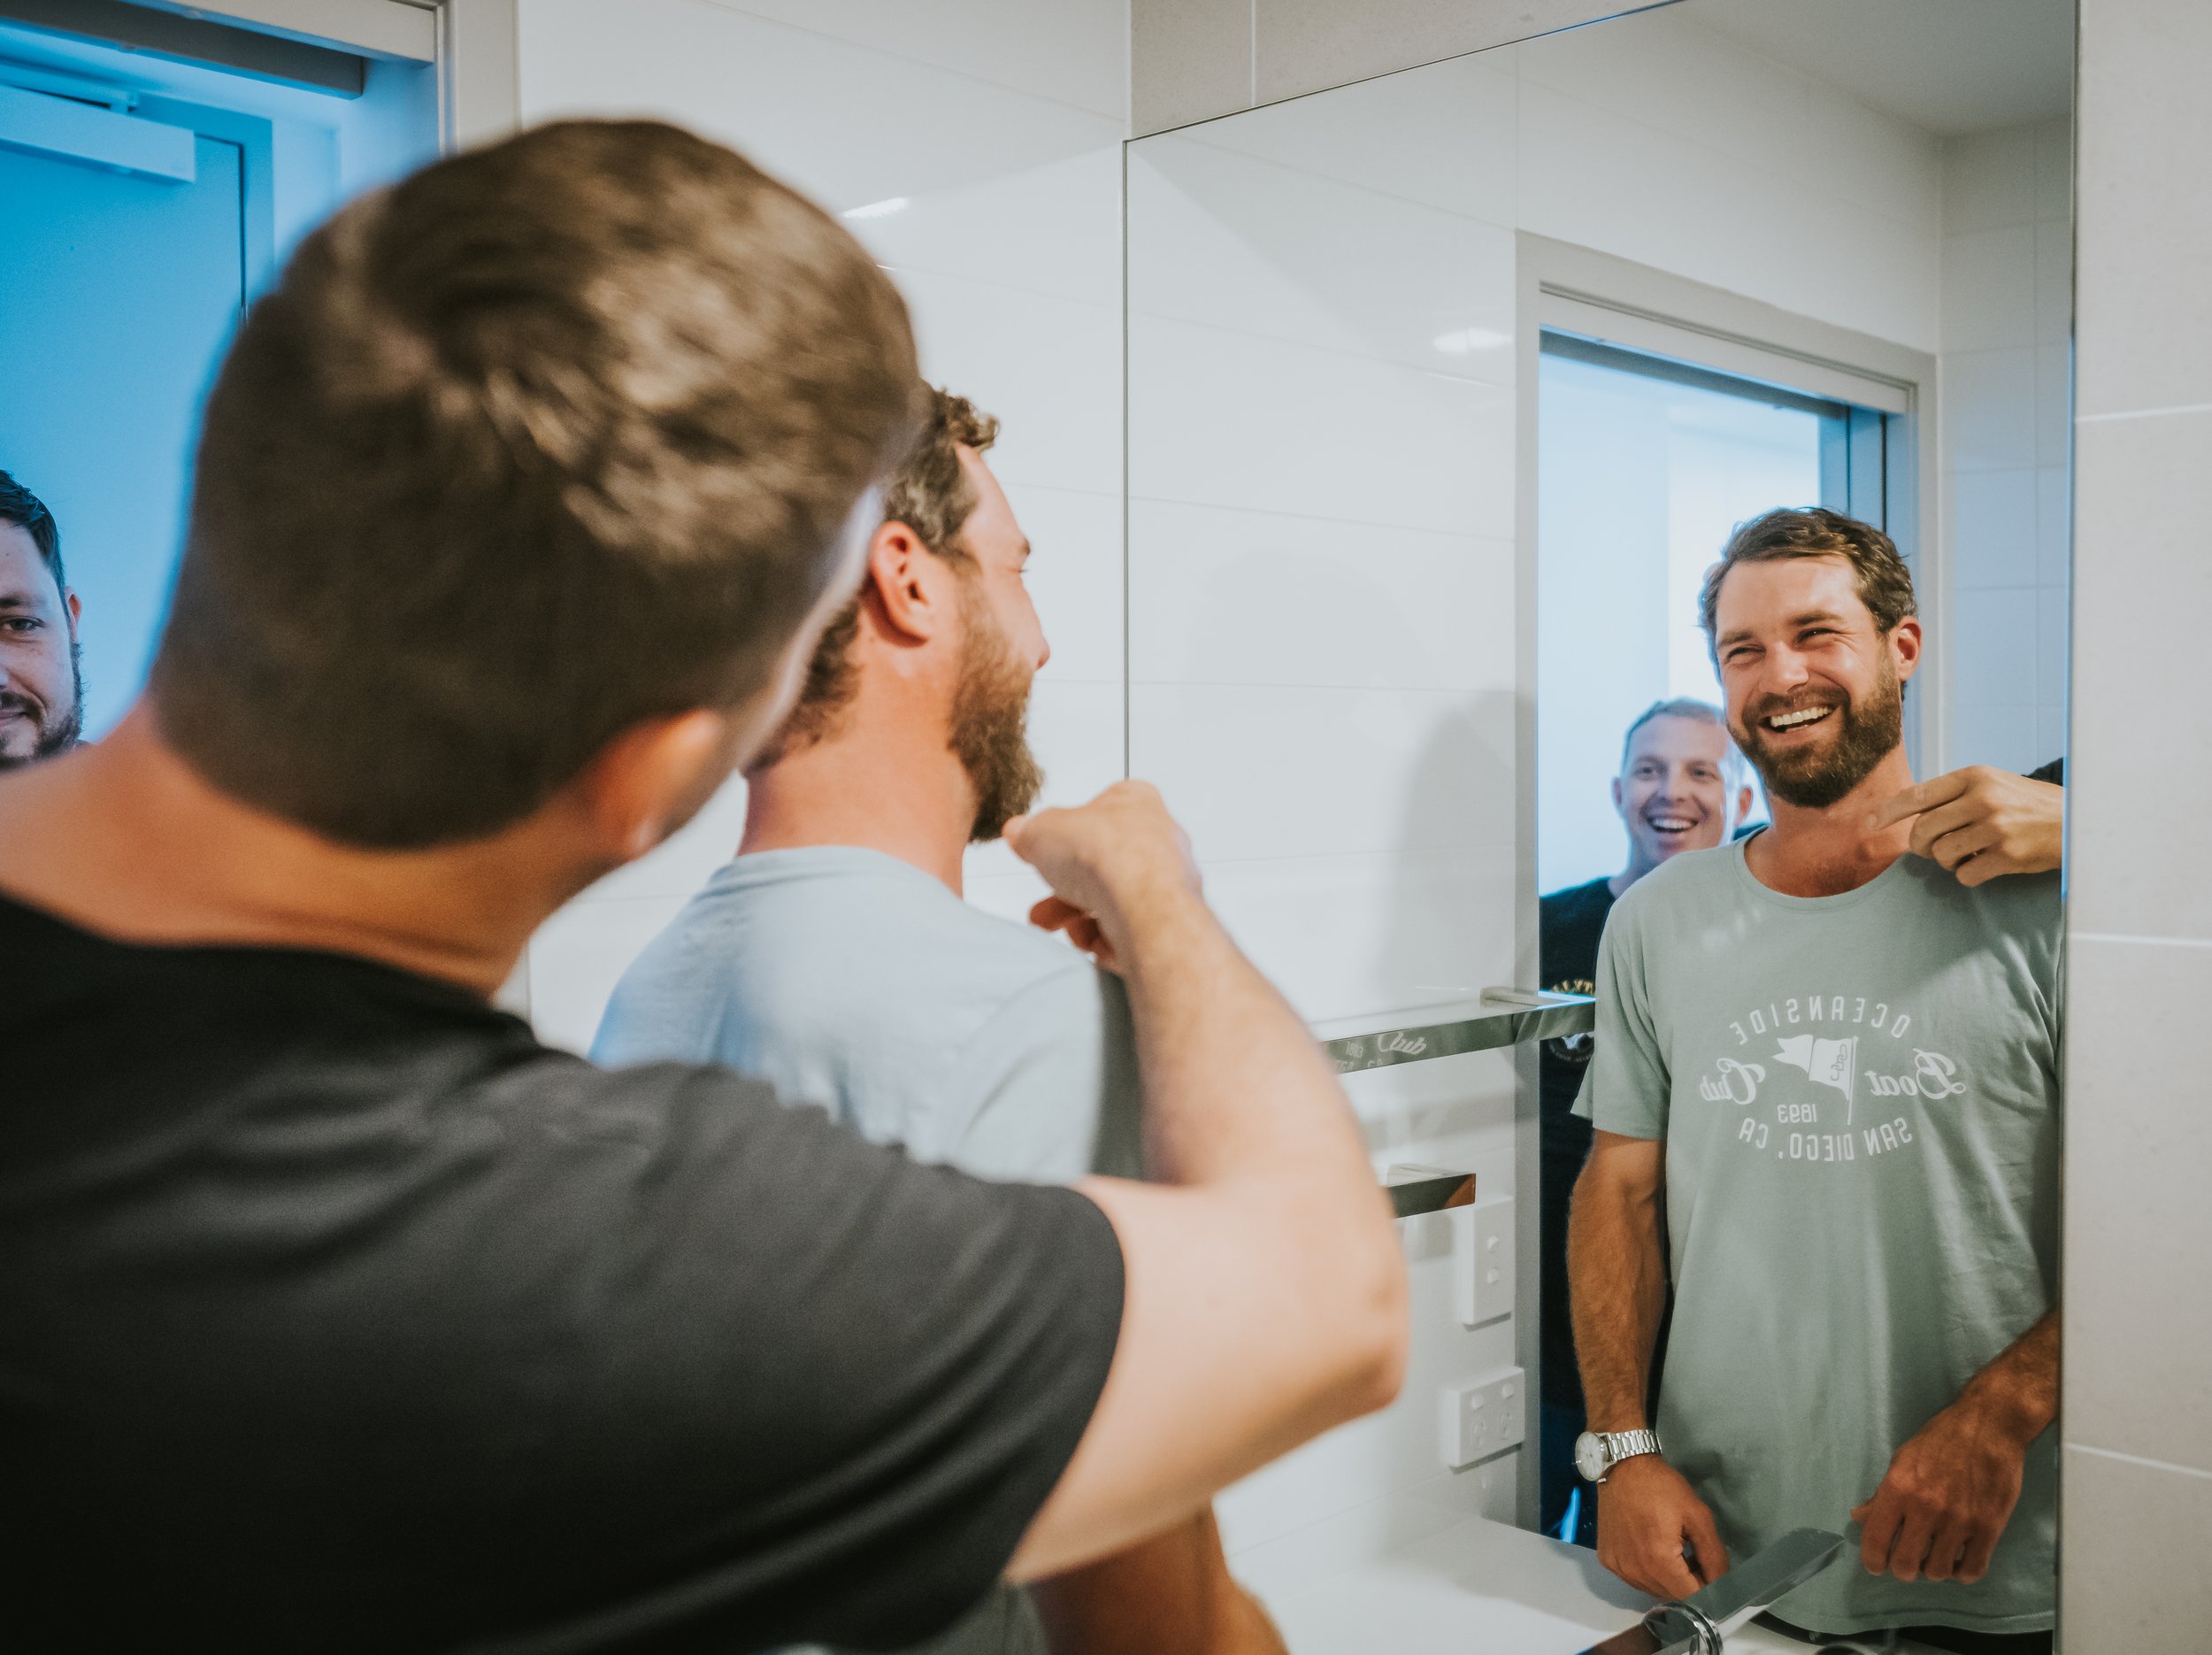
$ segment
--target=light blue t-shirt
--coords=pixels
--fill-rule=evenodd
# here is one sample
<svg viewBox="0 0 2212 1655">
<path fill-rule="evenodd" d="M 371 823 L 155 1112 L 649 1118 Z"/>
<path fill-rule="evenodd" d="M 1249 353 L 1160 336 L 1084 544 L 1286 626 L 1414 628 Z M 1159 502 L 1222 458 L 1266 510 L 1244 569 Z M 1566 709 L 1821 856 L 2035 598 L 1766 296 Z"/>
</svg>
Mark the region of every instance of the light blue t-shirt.
<svg viewBox="0 0 2212 1655">
<path fill-rule="evenodd" d="M 591 1055 L 610 1067 L 661 1059 L 718 1062 L 771 1082 L 782 1097 L 826 1105 L 841 1123 L 875 1142 L 902 1144 L 911 1156 L 995 1179 L 1064 1183 L 1090 1172 L 1141 1175 L 1141 1086 L 1127 1004 L 1121 982 L 1058 938 L 972 907 L 929 874 L 879 851 L 850 847 L 811 847 L 749 854 L 723 866 L 626 972 L 606 1011 Z M 1047 1644 L 1026 1594 L 1003 1588 L 926 1648 L 930 1655 L 1045 1655 Z"/>
<path fill-rule="evenodd" d="M 1667 1457 L 1712 1507 L 1723 1540 L 1738 1558 L 1798 1526 L 1850 1532 L 1846 1555 L 1776 1607 L 1797 1626 L 1838 1633 L 1932 1622 L 2006 1633 L 2052 1624 L 2057 1433 L 2047 1429 L 2029 1450 L 2024 1490 L 1985 1576 L 1975 1585 L 1870 1576 L 1863 1567 L 1849 1510 L 1873 1496 L 1895 1451 L 2056 1302 L 2060 890 L 2057 874 L 2002 878 L 1970 889 L 1935 863 L 1908 855 L 1858 889 L 1823 899 L 1786 897 L 1758 881 L 1739 843 L 1674 858 L 1632 888 L 1611 910 L 1600 951 L 1595 1049 L 1576 1109 L 1602 1131 L 1666 1142 L 1666 1214 L 1675 1296 L 1656 1422 Z"/>
</svg>

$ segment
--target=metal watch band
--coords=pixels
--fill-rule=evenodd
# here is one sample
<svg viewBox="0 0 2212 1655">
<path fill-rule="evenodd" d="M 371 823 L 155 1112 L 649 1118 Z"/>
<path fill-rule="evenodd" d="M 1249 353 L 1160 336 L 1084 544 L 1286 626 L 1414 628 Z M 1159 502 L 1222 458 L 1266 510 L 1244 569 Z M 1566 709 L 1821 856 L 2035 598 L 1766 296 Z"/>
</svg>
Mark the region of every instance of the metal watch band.
<svg viewBox="0 0 2212 1655">
<path fill-rule="evenodd" d="M 1662 1448 L 1655 1431 L 1647 1428 L 1630 1432 L 1602 1434 L 1601 1439 L 1607 1451 L 1608 1471 L 1627 1459 L 1662 1453 Z"/>
</svg>

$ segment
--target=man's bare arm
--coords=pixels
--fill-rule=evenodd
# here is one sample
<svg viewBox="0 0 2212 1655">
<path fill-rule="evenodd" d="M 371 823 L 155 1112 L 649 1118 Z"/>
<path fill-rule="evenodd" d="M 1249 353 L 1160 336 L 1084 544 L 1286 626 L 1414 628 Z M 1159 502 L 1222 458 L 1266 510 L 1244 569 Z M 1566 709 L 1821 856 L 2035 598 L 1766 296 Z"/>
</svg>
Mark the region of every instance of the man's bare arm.
<svg viewBox="0 0 2212 1655">
<path fill-rule="evenodd" d="M 1862 1562 L 1870 1574 L 1890 1573 L 1901 1581 L 1955 1579 L 1968 1584 L 1981 1579 L 2021 1494 L 2028 1446 L 2056 1419 L 2060 1345 L 2059 1312 L 2053 1309 L 1969 1382 L 1960 1397 L 1899 1449 L 1874 1497 L 1850 1514 L 1863 1525 Z"/>
<path fill-rule="evenodd" d="M 1869 820 L 1875 833 L 1912 820 L 1910 851 L 1955 873 L 1961 882 L 1970 887 L 2008 874 L 2047 872 L 2059 868 L 2062 856 L 2064 788 L 1987 766 L 1976 766 L 1948 773 L 1902 790 L 1884 804 Z"/>
<path fill-rule="evenodd" d="M 1665 1144 L 1598 1130 L 1571 1207 L 1569 1269 L 1573 1329 L 1590 1429 L 1609 1434 L 1647 1428 L 1649 1365 L 1664 1304 L 1665 1271 L 1659 1223 Z M 1614 1467 L 1598 1492 L 1598 1547 L 1601 1561 L 1624 1581 L 1658 1597 L 1682 1598 L 1725 1571 L 1729 1563 L 1709 1511 L 1678 1473 L 1655 1454 L 1629 1459 Z M 1684 1559 L 1685 1546 L 1694 1555 L 1694 1567 Z"/>
<path fill-rule="evenodd" d="M 1094 945 L 1127 980 L 1144 1086 L 1147 1164 L 1158 1184 L 1092 1178 L 1078 1186 L 1107 1213 L 1123 1249 L 1125 1289 L 1119 1345 L 1087 1431 L 1009 1566 L 1016 1580 L 1056 1574 L 1111 1553 L 1195 1514 L 1219 1489 L 1322 1431 L 1389 1402 L 1401 1382 L 1407 1343 L 1405 1273 L 1387 1208 L 1338 1079 L 1297 1016 L 1236 948 L 1201 899 L 1186 847 L 1153 789 L 1125 781 L 1079 811 L 1048 811 L 1009 828 L 1011 848 L 1038 868 L 1057 893 L 1035 916 Z"/>
<path fill-rule="evenodd" d="M 1286 1655 L 1282 1640 L 1262 1605 L 1239 1585 L 1230 1572 L 1210 1506 L 1199 1515 L 1128 1551 L 1079 1570 L 1036 1583 L 1033 1596 L 1055 1655 Z"/>
</svg>

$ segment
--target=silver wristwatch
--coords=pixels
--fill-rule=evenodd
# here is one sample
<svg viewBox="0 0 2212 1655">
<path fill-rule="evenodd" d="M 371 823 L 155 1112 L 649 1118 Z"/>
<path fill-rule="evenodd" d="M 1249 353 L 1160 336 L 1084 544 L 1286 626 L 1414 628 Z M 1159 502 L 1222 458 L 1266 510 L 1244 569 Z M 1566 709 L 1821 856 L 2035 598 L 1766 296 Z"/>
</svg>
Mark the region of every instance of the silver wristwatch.
<svg viewBox="0 0 2212 1655">
<path fill-rule="evenodd" d="M 1657 1434 L 1649 1428 L 1623 1433 L 1583 1432 L 1576 1441 L 1574 1453 L 1577 1468 L 1584 1479 L 1594 1484 L 1604 1482 L 1612 1468 L 1625 1459 L 1646 1455 L 1656 1455 L 1663 1451 Z"/>
</svg>

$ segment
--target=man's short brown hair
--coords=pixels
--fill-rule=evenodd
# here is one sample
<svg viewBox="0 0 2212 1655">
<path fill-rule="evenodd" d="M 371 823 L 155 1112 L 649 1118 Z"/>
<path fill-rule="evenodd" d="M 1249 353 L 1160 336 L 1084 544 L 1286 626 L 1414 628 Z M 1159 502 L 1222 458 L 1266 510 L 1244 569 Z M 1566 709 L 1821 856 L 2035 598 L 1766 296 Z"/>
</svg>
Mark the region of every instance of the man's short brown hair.
<svg viewBox="0 0 2212 1655">
<path fill-rule="evenodd" d="M 226 793 L 346 843 L 398 848 L 481 837 L 541 805 L 621 730 L 650 717 L 740 705 L 766 688 L 776 658 L 837 572 L 840 534 L 859 497 L 909 443 L 918 410 L 912 336 L 897 290 L 835 220 L 724 148 L 659 123 L 567 121 L 451 158 L 349 206 L 310 237 L 244 321 L 207 404 L 185 554 L 150 686 L 163 732 L 189 763 Z"/>
<path fill-rule="evenodd" d="M 1740 563 L 1828 557 L 1842 558 L 1854 568 L 1859 595 L 1881 633 L 1886 635 L 1905 618 L 1916 614 L 1916 602 L 1910 573 L 1890 538 L 1880 528 L 1825 508 L 1786 509 L 1773 510 L 1738 526 L 1704 579 L 1701 602 L 1702 623 L 1710 646 L 1717 642 L 1717 613 L 1721 586 L 1728 572 Z"/>
<path fill-rule="evenodd" d="M 965 398 L 940 388 L 925 388 L 928 407 L 922 431 L 885 490 L 883 521 L 902 523 L 933 553 L 956 566 L 973 562 L 958 536 L 978 504 L 959 458 L 959 448 L 987 451 L 995 441 L 1000 422 Z M 850 655 L 859 626 L 857 597 L 826 627 L 810 660 L 801 696 L 782 728 L 748 768 L 756 772 L 828 736 L 857 691 L 857 675 Z"/>
</svg>

